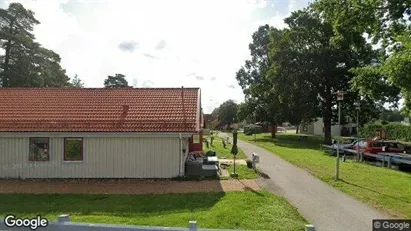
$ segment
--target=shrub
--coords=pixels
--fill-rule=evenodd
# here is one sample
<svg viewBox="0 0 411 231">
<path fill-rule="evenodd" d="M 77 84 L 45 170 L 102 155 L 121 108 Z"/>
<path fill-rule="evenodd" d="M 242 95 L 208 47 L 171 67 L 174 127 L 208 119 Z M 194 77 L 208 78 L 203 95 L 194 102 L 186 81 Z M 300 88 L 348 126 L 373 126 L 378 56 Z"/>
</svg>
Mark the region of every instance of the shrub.
<svg viewBox="0 0 411 231">
<path fill-rule="evenodd" d="M 362 137 L 375 137 L 378 130 L 379 131 L 386 131 L 388 134 L 388 138 L 391 139 L 406 141 L 410 141 L 411 139 L 411 126 L 395 123 L 390 123 L 392 124 L 382 125 L 371 124 L 365 125 L 361 130 L 360 128 L 360 133 Z"/>
<path fill-rule="evenodd" d="M 206 156 L 211 156 L 209 157 L 213 156 L 216 156 L 216 152 L 214 150 L 210 150 L 206 152 Z"/>
<path fill-rule="evenodd" d="M 253 168 L 253 162 L 251 160 L 247 159 L 246 161 L 248 169 L 249 168 Z"/>
</svg>

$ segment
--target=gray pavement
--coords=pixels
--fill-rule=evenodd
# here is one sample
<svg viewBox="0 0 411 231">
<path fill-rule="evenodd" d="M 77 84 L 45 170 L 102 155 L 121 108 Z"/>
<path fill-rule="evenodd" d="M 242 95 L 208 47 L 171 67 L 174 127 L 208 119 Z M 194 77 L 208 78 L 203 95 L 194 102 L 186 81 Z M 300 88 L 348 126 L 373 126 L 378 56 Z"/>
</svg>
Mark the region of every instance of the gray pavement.
<svg viewBox="0 0 411 231">
<path fill-rule="evenodd" d="M 310 223 L 314 225 L 317 231 L 372 231 L 372 219 L 391 218 L 371 207 L 364 204 L 332 187 L 313 176 L 305 170 L 295 166 L 266 150 L 249 143 L 238 140 L 238 147 L 241 148 L 250 159 L 253 152 L 259 153 L 260 159 L 260 163 L 256 165 L 262 172 L 268 175 L 265 179 L 257 181 L 262 186 L 281 195 L 287 199 Z M 228 135 L 221 133 L 222 138 Z"/>
</svg>

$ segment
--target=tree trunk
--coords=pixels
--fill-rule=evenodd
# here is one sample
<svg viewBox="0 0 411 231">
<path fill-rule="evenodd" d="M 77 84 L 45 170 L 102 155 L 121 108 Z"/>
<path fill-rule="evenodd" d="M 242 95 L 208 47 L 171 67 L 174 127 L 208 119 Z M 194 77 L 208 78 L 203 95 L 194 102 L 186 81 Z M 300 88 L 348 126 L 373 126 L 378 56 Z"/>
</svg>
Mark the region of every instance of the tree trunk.
<svg viewBox="0 0 411 231">
<path fill-rule="evenodd" d="M 296 134 L 299 134 L 299 129 L 300 125 L 297 125 L 296 130 Z"/>
<path fill-rule="evenodd" d="M 277 124 L 276 126 L 273 122 L 271 125 L 271 138 L 274 138 L 272 139 L 276 138 Z"/>
</svg>

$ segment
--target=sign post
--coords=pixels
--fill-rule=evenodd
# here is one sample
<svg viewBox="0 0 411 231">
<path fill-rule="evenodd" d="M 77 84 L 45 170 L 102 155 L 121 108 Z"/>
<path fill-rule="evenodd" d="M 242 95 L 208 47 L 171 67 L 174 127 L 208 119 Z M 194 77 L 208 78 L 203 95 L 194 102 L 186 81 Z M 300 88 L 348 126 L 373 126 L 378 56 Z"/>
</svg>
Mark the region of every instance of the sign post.
<svg viewBox="0 0 411 231">
<path fill-rule="evenodd" d="M 336 165 L 335 180 L 339 180 L 340 161 L 340 143 L 341 129 L 340 125 L 341 115 L 341 102 L 343 101 L 344 97 L 344 92 L 338 91 L 337 93 L 338 111 L 338 123 L 339 135 L 337 138 L 337 150 Z"/>
<path fill-rule="evenodd" d="M 236 177 L 239 175 L 236 172 L 236 156 L 238 152 L 237 143 L 237 137 L 238 133 L 236 129 L 233 129 L 233 144 L 231 152 L 233 155 L 234 156 L 233 161 L 234 162 L 233 167 L 234 167 L 233 170 L 232 177 Z"/>
<path fill-rule="evenodd" d="M 359 101 L 357 102 L 355 102 L 356 110 L 357 111 L 356 118 L 356 122 L 357 138 L 357 144 L 356 142 L 357 148 L 357 161 L 362 161 L 362 157 L 360 157 L 359 142 L 360 142 L 359 127 L 359 115 L 360 105 Z"/>
</svg>

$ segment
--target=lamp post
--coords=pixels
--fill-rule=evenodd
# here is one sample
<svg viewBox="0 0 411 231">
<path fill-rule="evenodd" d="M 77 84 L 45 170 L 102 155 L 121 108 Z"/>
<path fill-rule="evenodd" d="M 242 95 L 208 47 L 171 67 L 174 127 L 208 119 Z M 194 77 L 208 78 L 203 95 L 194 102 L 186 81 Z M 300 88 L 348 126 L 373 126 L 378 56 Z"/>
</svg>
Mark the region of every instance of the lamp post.
<svg viewBox="0 0 411 231">
<path fill-rule="evenodd" d="M 357 138 L 357 161 L 362 161 L 362 157 L 360 157 L 359 143 L 360 139 L 359 130 L 359 118 L 360 102 L 358 101 L 354 103 L 354 104 L 356 108 L 356 122 Z"/>
<path fill-rule="evenodd" d="M 257 122 L 257 116 L 255 112 L 254 113 L 254 123 L 253 127 L 254 137 L 254 142 L 256 142 L 256 127 L 255 126 Z"/>
<path fill-rule="evenodd" d="M 340 125 L 341 113 L 341 102 L 343 101 L 344 97 L 344 92 L 339 91 L 335 94 L 337 94 L 338 110 L 338 123 L 339 135 L 337 139 L 337 150 L 336 165 L 335 180 L 339 180 L 339 172 L 340 168 L 339 164 L 340 160 L 340 143 L 341 129 Z"/>
<path fill-rule="evenodd" d="M 236 156 L 238 152 L 237 143 L 237 134 L 238 136 L 237 130 L 238 129 L 234 128 L 232 134 L 233 132 L 233 144 L 231 152 L 233 155 L 233 162 L 234 162 L 233 166 L 233 170 L 232 177 L 236 177 L 239 175 L 236 172 Z"/>
</svg>

